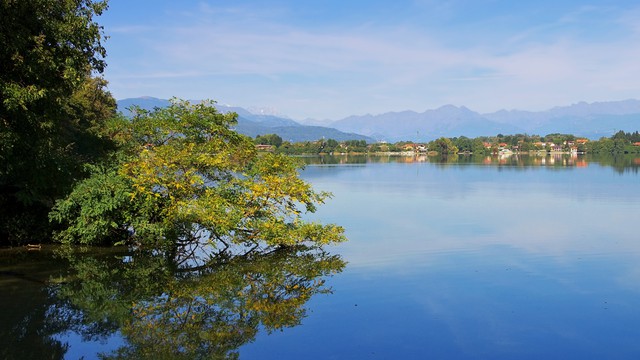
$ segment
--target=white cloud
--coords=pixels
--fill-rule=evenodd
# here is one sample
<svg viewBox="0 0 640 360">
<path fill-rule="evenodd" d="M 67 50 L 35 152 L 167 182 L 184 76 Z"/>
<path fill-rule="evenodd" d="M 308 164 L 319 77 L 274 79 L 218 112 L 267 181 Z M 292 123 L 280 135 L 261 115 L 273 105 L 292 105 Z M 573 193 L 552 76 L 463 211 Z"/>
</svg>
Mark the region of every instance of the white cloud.
<svg viewBox="0 0 640 360">
<path fill-rule="evenodd" d="M 632 20 L 639 17 L 639 11 L 619 15 L 615 26 L 625 26 L 626 36 L 604 42 L 591 42 L 570 32 L 547 35 L 543 41 L 535 41 L 541 32 L 549 33 L 558 24 L 544 24 L 496 39 L 494 45 L 487 46 L 488 40 L 480 29 L 478 45 L 462 48 L 445 37 L 437 37 L 415 26 L 373 27 L 367 24 L 344 28 L 305 28 L 274 21 L 282 16 L 284 10 L 275 10 L 266 15 L 240 8 L 221 10 L 204 5 L 189 15 L 192 23 L 174 27 L 158 28 L 152 38 L 144 27 L 120 28 L 119 32 L 146 30 L 147 37 L 139 43 L 147 60 L 116 67 L 111 83 L 136 79 L 174 79 L 174 94 L 180 97 L 182 91 L 210 98 L 211 89 L 206 88 L 206 81 L 193 81 L 197 77 L 208 77 L 217 87 L 229 89 L 228 101 L 243 105 L 275 106 L 294 118 L 337 118 L 361 111 L 374 112 L 402 110 L 401 106 L 420 111 L 428 106 L 439 106 L 451 101 L 478 111 L 492 111 L 503 107 L 535 110 L 582 100 L 591 101 L 633 97 L 640 89 L 640 72 L 636 63 L 640 47 L 640 27 Z M 581 8 L 557 21 L 575 23 L 593 9 Z M 250 82 L 255 79 L 255 94 L 249 85 L 241 89 L 237 82 Z M 238 12 L 247 16 L 239 24 L 236 20 Z M 321 95 L 334 97 L 320 100 Z"/>
</svg>

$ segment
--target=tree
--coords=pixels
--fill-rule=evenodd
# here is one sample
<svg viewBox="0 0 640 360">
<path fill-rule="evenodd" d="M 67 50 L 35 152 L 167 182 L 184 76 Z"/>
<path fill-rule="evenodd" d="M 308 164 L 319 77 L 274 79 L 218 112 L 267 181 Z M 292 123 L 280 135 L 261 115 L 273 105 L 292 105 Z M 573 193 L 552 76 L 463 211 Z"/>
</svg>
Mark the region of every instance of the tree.
<svg viewBox="0 0 640 360">
<path fill-rule="evenodd" d="M 267 134 L 265 135 L 258 135 L 255 140 L 256 144 L 267 145 L 272 145 L 276 147 L 276 148 L 281 146 L 283 142 L 283 140 L 279 135 L 275 134 Z"/>
<path fill-rule="evenodd" d="M 302 211 L 311 212 L 331 194 L 313 191 L 310 185 L 299 178 L 296 161 L 283 155 L 271 154 L 258 155 L 252 140 L 229 129 L 236 123 L 237 114 L 220 114 L 210 102 L 195 104 L 174 99 L 171 106 L 149 112 L 138 108 L 132 120 L 120 119 L 111 124 L 111 136 L 119 142 L 120 149 L 110 166 L 95 167 L 92 176 L 78 184 L 67 198 L 57 202 L 50 217 L 64 229 L 56 234 L 59 240 L 66 243 L 107 244 L 121 242 L 167 251 L 168 256 L 175 257 L 198 246 L 212 246 L 219 254 L 229 252 L 250 252 L 254 249 L 294 245 L 308 242 L 318 244 L 332 243 L 344 240 L 341 227 L 306 222 L 301 219 Z"/>
<path fill-rule="evenodd" d="M 331 153 L 334 152 L 339 145 L 338 141 L 337 141 L 334 139 L 329 138 L 324 143 L 323 152 L 327 153 Z"/>
<path fill-rule="evenodd" d="M 613 146 L 612 153 L 615 154 L 622 154 L 626 152 L 626 149 L 628 142 L 627 140 L 618 138 L 614 138 L 613 142 Z"/>
<path fill-rule="evenodd" d="M 75 180 L 83 176 L 83 163 L 104 152 L 99 148 L 106 143 L 98 141 L 94 130 L 101 127 L 97 124 L 115 112 L 115 103 L 104 87 L 104 81 L 90 76 L 103 71 L 105 50 L 101 43 L 103 30 L 93 19 L 106 9 L 106 2 L 87 0 L 40 0 L 20 1 L 0 0 L 0 126 L 0 219 L 0 243 L 20 243 L 33 238 L 46 239 L 49 233 L 47 214 L 55 200 L 68 192 Z"/>
<path fill-rule="evenodd" d="M 488 153 L 488 151 L 485 147 L 484 142 L 480 139 L 477 138 L 472 141 L 472 150 L 473 154 L 479 155 Z"/>
<path fill-rule="evenodd" d="M 611 138 L 613 140 L 627 140 L 627 134 L 622 130 L 620 130 L 614 134 Z"/>
<path fill-rule="evenodd" d="M 367 144 L 365 140 L 348 140 L 343 143 L 345 147 L 348 152 L 361 153 L 366 153 L 367 151 Z"/>
<path fill-rule="evenodd" d="M 456 139 L 452 139 L 453 144 L 457 147 L 459 151 L 464 152 L 472 152 L 474 147 L 473 141 L 469 138 L 464 136 L 460 136 L 460 137 Z"/>
<path fill-rule="evenodd" d="M 458 149 L 449 138 L 442 137 L 436 140 L 435 140 L 429 144 L 429 149 L 437 152 L 441 154 L 458 154 Z"/>
</svg>

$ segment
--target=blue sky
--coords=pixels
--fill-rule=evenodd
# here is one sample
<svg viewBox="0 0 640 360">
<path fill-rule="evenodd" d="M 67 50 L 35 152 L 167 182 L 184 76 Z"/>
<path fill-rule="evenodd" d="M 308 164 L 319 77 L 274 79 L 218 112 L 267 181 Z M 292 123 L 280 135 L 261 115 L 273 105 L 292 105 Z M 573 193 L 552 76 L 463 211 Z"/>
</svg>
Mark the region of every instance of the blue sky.
<svg viewBox="0 0 640 360">
<path fill-rule="evenodd" d="M 422 111 L 448 104 L 467 107 L 478 112 L 490 112 L 502 109 L 541 110 L 582 101 L 607 101 L 639 98 L 640 91 L 640 5 L 637 1 L 515 0 L 238 0 L 180 1 L 158 0 L 110 0 L 108 11 L 97 20 L 105 27 L 108 68 L 104 74 L 116 99 L 142 96 L 212 99 L 224 104 L 246 107 L 267 107 L 298 120 L 307 118 L 336 120 L 347 116 L 407 110 Z"/>
</svg>

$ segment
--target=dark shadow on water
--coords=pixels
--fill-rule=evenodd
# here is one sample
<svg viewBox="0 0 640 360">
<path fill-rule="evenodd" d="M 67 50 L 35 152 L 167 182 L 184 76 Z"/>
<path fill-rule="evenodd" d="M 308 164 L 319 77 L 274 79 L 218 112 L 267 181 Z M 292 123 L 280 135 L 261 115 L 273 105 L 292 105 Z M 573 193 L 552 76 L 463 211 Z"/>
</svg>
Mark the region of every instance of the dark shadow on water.
<svg viewBox="0 0 640 360">
<path fill-rule="evenodd" d="M 67 349 L 67 345 L 55 339 L 53 335 L 64 330 L 59 324 L 47 321 L 48 311 L 55 301 L 49 290 L 50 279 L 56 278 L 67 270 L 67 263 L 53 259 L 51 248 L 45 248 L 38 251 L 29 251 L 21 249 L 0 250 L 0 359 L 63 359 Z"/>
</svg>

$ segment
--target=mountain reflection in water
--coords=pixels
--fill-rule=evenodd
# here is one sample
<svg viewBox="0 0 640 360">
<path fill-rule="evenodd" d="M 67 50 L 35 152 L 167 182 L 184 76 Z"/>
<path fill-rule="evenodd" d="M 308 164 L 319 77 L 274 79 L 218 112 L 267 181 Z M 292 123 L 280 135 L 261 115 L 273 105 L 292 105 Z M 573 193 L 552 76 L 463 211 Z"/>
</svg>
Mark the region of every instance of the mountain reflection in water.
<svg viewBox="0 0 640 360">
<path fill-rule="evenodd" d="M 113 358 L 196 359 L 200 358 L 217 359 L 238 358 L 237 349 L 242 345 L 253 340 L 260 331 L 268 332 L 298 325 L 306 315 L 305 305 L 312 295 L 331 292 L 324 284 L 325 278 L 341 271 L 346 264 L 342 259 L 319 248 L 296 247 L 242 256 L 220 257 L 193 268 L 178 268 L 165 258 L 147 253 L 109 250 L 83 254 L 76 252 L 44 250 L 36 254 L 15 251 L 3 254 L 0 282 L 3 295 L 3 312 L 0 354 L 2 359 L 35 358 L 60 359 L 68 356 L 79 336 L 83 342 L 101 342 L 108 345 L 101 354 L 77 354 L 89 357 Z M 36 271 L 25 264 L 33 264 L 42 270 Z M 23 257 L 22 261 L 11 261 L 17 257 Z"/>
</svg>

